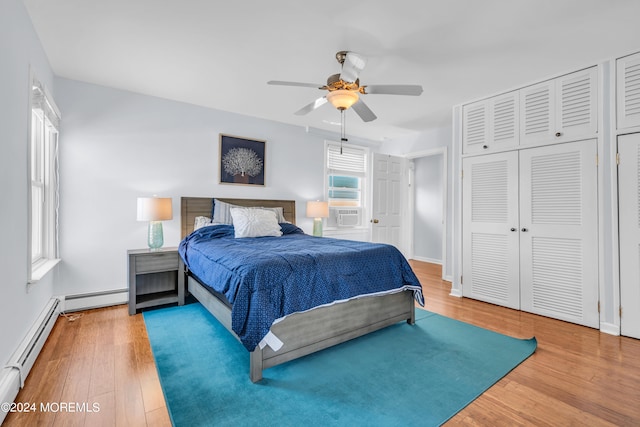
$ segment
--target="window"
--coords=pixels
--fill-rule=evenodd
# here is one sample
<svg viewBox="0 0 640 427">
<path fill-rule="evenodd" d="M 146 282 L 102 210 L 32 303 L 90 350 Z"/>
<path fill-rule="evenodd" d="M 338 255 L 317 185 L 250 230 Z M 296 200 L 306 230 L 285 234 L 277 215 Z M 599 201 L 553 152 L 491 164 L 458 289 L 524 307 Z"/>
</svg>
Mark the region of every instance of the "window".
<svg viewBox="0 0 640 427">
<path fill-rule="evenodd" d="M 32 85 L 29 148 L 29 172 L 30 210 L 28 243 L 31 266 L 29 273 L 29 282 L 37 281 L 56 263 L 58 254 L 57 222 L 58 200 L 58 141 L 59 113 L 48 93 L 35 78 Z"/>
<path fill-rule="evenodd" d="M 327 226 L 359 226 L 361 222 L 362 210 L 365 205 L 365 191 L 367 167 L 367 149 L 363 147 L 326 142 L 326 194 L 330 209 L 330 214 Z"/>
<path fill-rule="evenodd" d="M 330 207 L 363 207 L 363 182 L 366 175 L 366 149 L 361 147 L 340 145 L 328 142 L 326 151 L 327 153 L 327 177 L 328 201 Z"/>
</svg>

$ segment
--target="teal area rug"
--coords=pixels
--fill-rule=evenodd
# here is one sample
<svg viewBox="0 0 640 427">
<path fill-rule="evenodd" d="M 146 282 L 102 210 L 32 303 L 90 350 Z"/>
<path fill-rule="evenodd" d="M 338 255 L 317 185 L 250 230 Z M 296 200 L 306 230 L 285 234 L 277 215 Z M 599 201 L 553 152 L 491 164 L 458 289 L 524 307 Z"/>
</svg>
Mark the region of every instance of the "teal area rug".
<svg viewBox="0 0 640 427">
<path fill-rule="evenodd" d="M 249 352 L 198 303 L 144 312 L 144 318 L 170 415 L 175 426 L 409 426 L 436 426 L 445 422 L 533 353 L 537 344 L 535 338 L 524 340 L 509 337 L 422 310 L 416 310 L 416 324 L 412 326 L 402 322 L 368 335 L 264 371 L 264 380 L 254 385 L 249 379 Z"/>
</svg>

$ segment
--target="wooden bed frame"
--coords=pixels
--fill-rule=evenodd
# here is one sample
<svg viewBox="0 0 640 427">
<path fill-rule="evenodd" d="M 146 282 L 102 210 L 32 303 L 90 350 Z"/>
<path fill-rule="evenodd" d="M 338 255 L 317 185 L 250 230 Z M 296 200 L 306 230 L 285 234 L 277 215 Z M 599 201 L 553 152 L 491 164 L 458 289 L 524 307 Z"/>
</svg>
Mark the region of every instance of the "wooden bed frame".
<svg viewBox="0 0 640 427">
<path fill-rule="evenodd" d="M 393 294 L 365 297 L 327 306 L 319 307 L 306 312 L 293 314 L 272 325 L 271 330 L 284 344 L 276 353 L 268 345 L 261 349 L 257 346 L 250 354 L 250 378 L 253 383 L 261 380 L 263 370 L 372 332 L 404 320 L 411 324 L 415 323 L 414 299 L 412 291 L 403 291 Z M 189 292 L 239 340 L 231 327 L 231 309 L 190 275 L 180 258 L 180 269 L 184 272 Z M 211 216 L 212 198 L 181 197 L 181 233 L 183 238 L 193 231 L 195 216 Z M 295 224 L 295 201 L 243 199 L 229 199 L 219 198 L 218 200 L 232 204 L 251 207 L 283 207 L 285 219 Z"/>
</svg>

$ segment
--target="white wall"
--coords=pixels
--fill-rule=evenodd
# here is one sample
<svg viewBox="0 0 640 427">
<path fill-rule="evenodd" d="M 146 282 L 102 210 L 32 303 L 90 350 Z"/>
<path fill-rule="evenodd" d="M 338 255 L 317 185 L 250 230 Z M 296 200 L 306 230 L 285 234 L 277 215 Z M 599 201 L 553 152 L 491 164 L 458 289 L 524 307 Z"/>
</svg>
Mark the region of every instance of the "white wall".
<svg viewBox="0 0 640 427">
<path fill-rule="evenodd" d="M 0 6 L 0 199 L 2 203 L 0 210 L 0 234 L 2 241 L 0 248 L 0 269 L 2 276 L 0 283 L 0 363 L 5 364 L 53 294 L 53 284 L 57 273 L 56 268 L 34 285 L 27 286 L 28 257 L 27 252 L 27 220 L 28 216 L 27 193 L 27 148 L 30 87 L 29 76 L 31 66 L 39 79 L 55 95 L 52 71 L 21 0 L 1 0 Z"/>
<path fill-rule="evenodd" d="M 413 252 L 415 259 L 431 262 L 442 263 L 442 253 L 443 189 L 443 154 L 423 157 L 414 159 L 414 179 L 413 183 L 414 201 Z"/>
<path fill-rule="evenodd" d="M 60 168 L 61 190 L 60 211 L 62 263 L 60 267 L 60 280 L 55 292 L 68 295 L 123 289 L 127 287 L 126 264 L 126 249 L 146 247 L 146 223 L 136 221 L 136 197 L 156 195 L 173 198 L 174 220 L 164 222 L 165 247 L 179 244 L 179 196 L 206 196 L 297 200 L 297 224 L 310 234 L 313 222 L 305 217 L 305 201 L 323 198 L 323 153 L 325 136 L 306 132 L 303 128 L 190 105 L 60 78 L 56 80 L 56 101 L 63 115 L 60 150 Z M 266 140 L 266 187 L 259 187 L 219 184 L 218 133 Z"/>
</svg>

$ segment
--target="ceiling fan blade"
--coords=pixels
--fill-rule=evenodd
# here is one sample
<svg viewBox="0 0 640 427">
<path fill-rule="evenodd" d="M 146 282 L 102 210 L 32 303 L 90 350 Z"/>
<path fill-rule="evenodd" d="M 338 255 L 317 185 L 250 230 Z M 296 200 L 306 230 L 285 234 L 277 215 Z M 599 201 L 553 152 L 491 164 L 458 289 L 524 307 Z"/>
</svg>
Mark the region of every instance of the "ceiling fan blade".
<svg viewBox="0 0 640 427">
<path fill-rule="evenodd" d="M 268 81 L 267 84 L 272 85 L 294 86 L 299 87 L 321 88 L 324 84 L 304 83 L 299 82 L 279 81 Z"/>
<path fill-rule="evenodd" d="M 418 85 L 366 85 L 363 91 L 367 94 L 380 94 L 403 95 L 418 96 L 422 94 L 423 90 L 422 86 Z"/>
<path fill-rule="evenodd" d="M 351 108 L 357 113 L 364 122 L 369 122 L 375 120 L 377 117 L 367 105 L 360 98 Z"/>
<path fill-rule="evenodd" d="M 340 79 L 346 82 L 350 82 L 351 83 L 357 80 L 360 73 L 364 68 L 367 61 L 365 57 L 354 52 L 347 52 L 345 58 L 344 62 L 342 65 L 342 71 L 340 75 Z"/>
<path fill-rule="evenodd" d="M 296 115 L 304 115 L 318 108 L 328 102 L 325 96 L 317 99 L 309 104 L 303 107 L 299 110 L 294 113 Z"/>
</svg>

